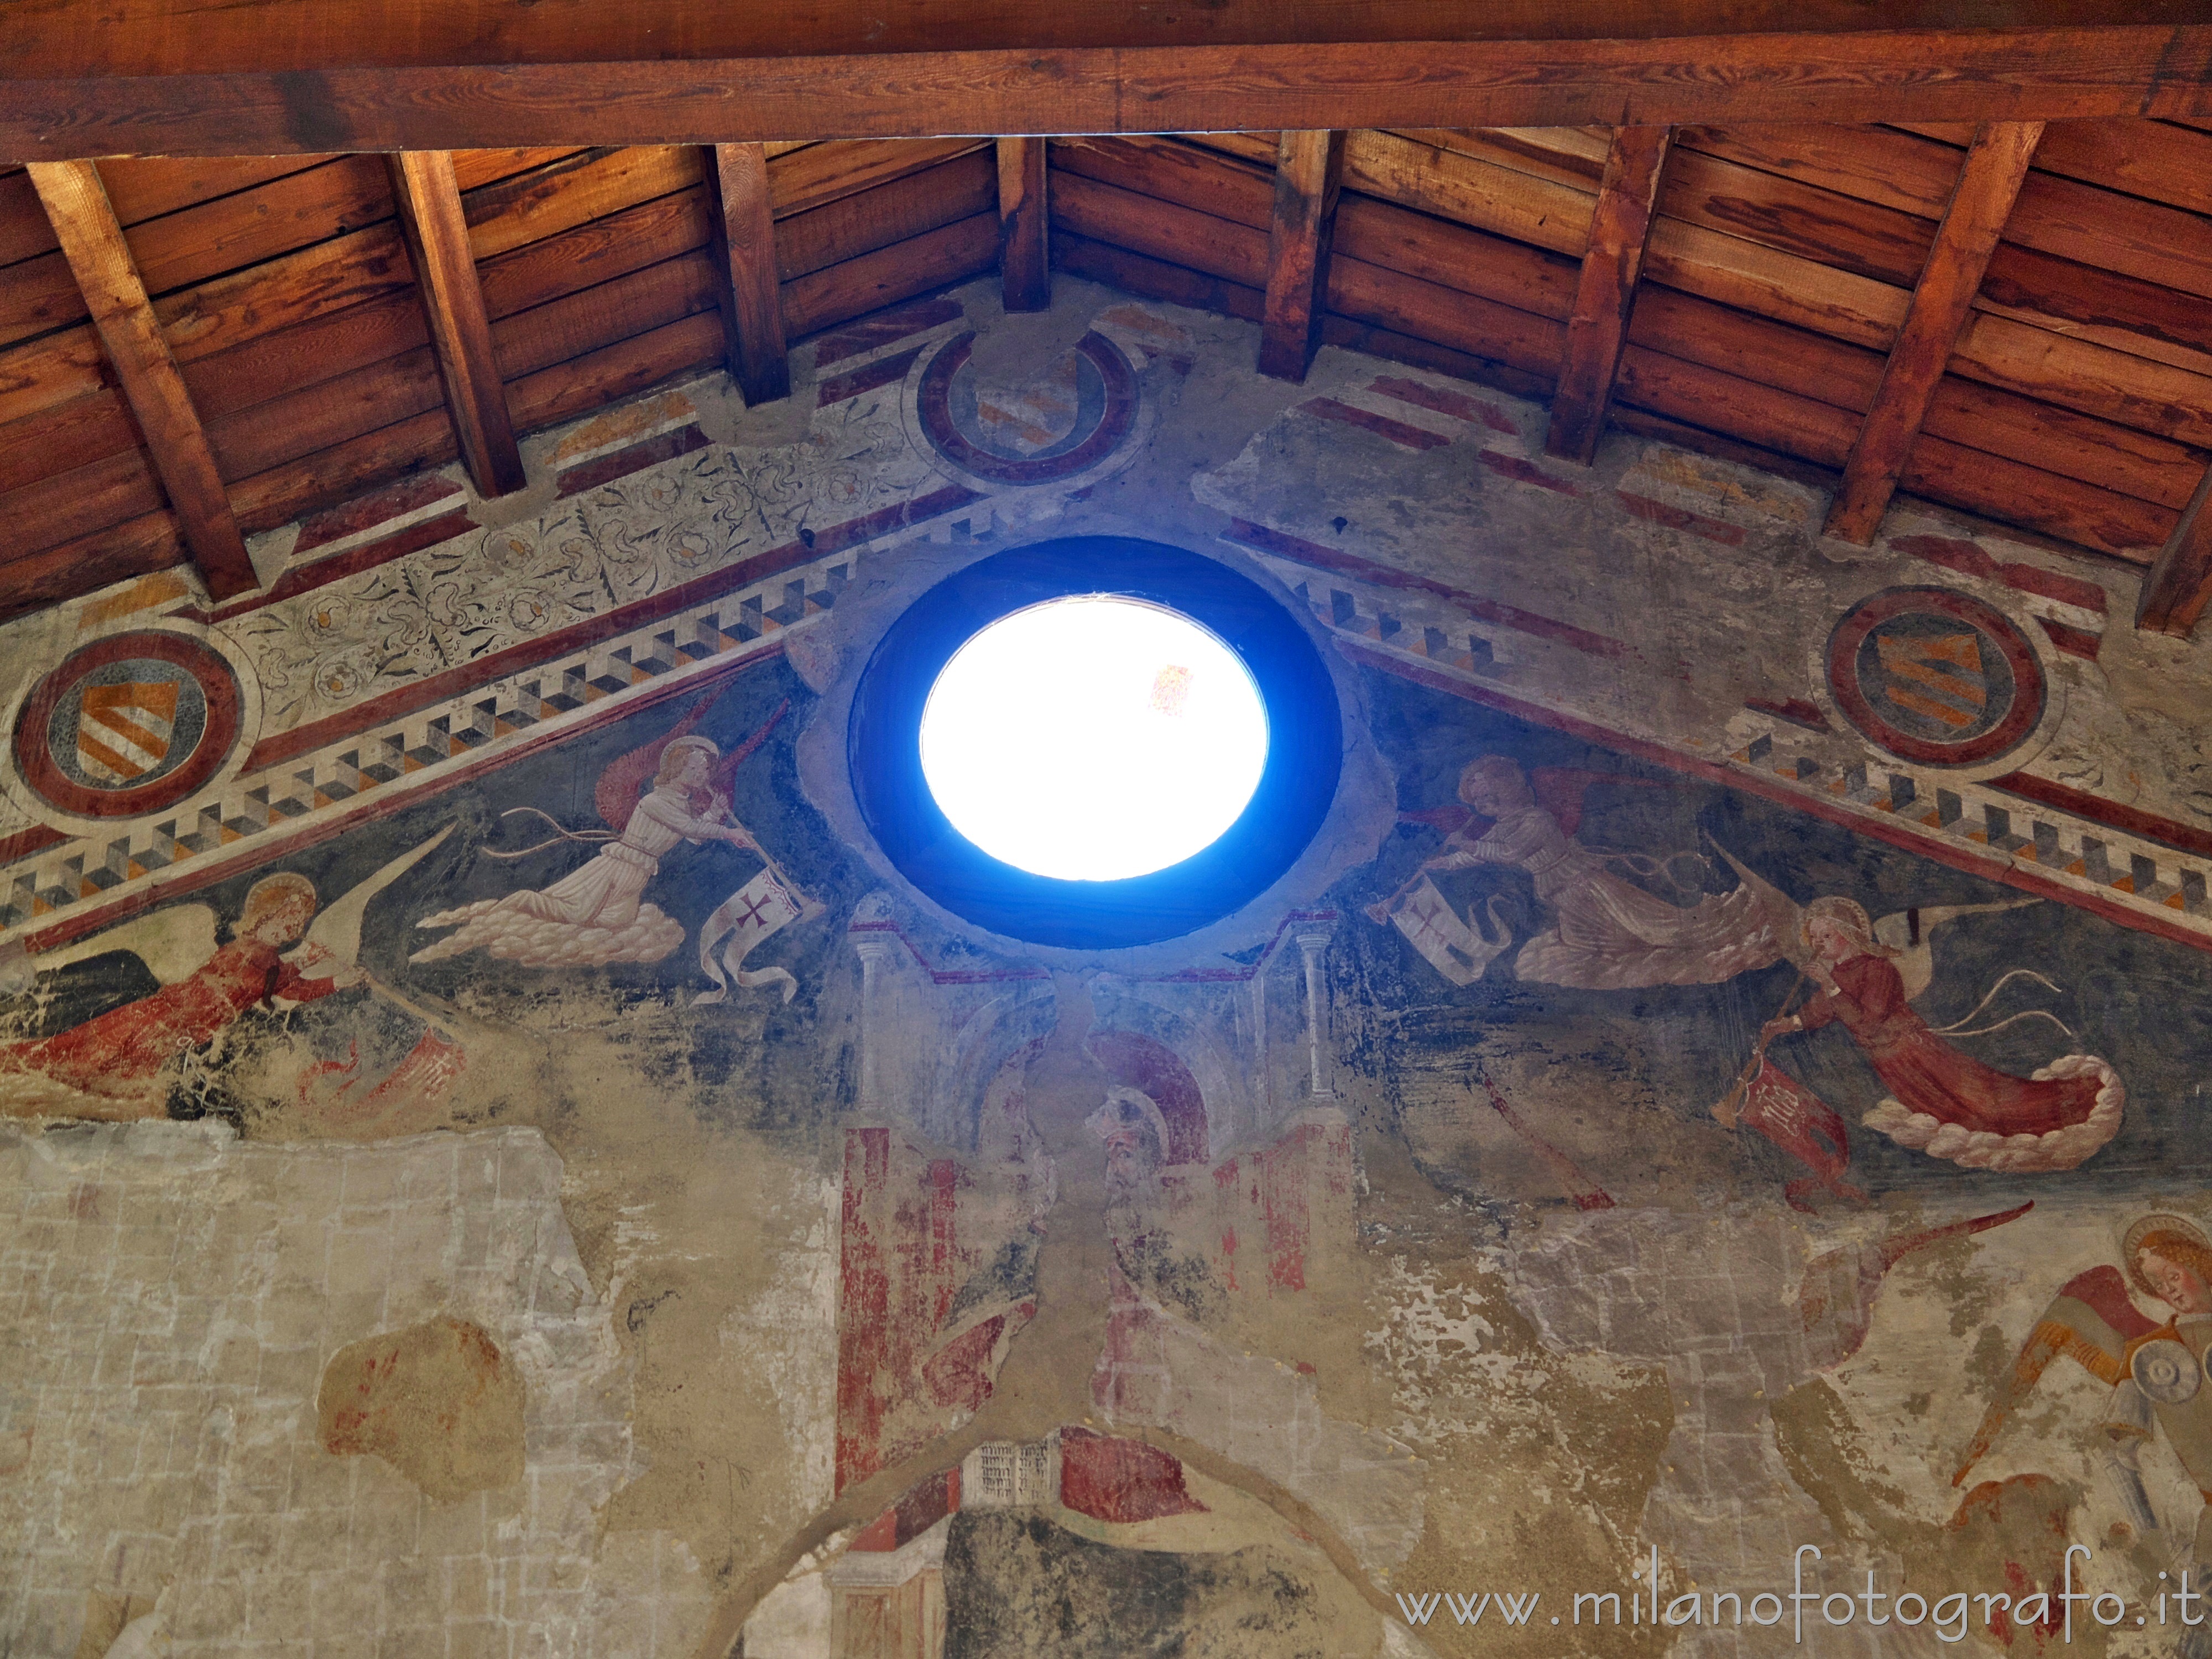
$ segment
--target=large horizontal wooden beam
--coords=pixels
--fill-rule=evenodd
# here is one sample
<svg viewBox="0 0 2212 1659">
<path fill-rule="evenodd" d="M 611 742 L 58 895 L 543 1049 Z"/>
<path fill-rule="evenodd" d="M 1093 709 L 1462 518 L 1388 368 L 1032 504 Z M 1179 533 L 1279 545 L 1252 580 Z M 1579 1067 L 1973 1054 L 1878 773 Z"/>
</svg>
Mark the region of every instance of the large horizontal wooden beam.
<svg viewBox="0 0 2212 1659">
<path fill-rule="evenodd" d="M 1882 8 L 1852 0 L 1208 0 L 1205 6 L 1131 5 L 1125 0 L 1056 0 L 1053 6 L 1007 6 L 1003 0 L 803 0 L 787 7 L 700 6 L 696 0 L 625 0 L 622 5 L 544 5 L 538 0 L 10 0 L 8 32 L 13 51 L 75 75 L 158 76 L 184 61 L 211 72 L 245 69 L 770 58 L 802 52 L 883 56 L 939 52 L 1187 49 L 1279 43 L 1628 41 L 1774 34 L 1863 35 L 1905 27 L 1926 34 L 2184 24 L 2205 21 L 2197 0 L 1900 0 Z M 1930 58 L 1926 73 L 1948 74 L 1949 60 Z"/>
<path fill-rule="evenodd" d="M 1725 9 L 1731 32 L 1715 32 L 1697 0 L 1593 0 L 1571 9 L 1529 0 L 1477 9 L 1448 0 L 1230 0 L 1220 7 L 1139 8 L 1096 0 L 1050 8 L 943 8 L 830 0 L 802 9 L 683 6 L 674 0 L 615 7 L 535 8 L 526 0 L 368 4 L 263 0 L 213 8 L 181 0 L 26 0 L 10 10 L 6 75 L 0 75 L 0 159 L 42 160 L 113 154 L 258 154 L 580 144 L 697 143 L 844 137 L 1499 125 L 2021 120 L 2117 116 L 2212 116 L 2212 27 L 2192 0 L 1926 0 L 1911 9 L 1917 28 L 1857 28 L 1874 10 L 1851 0 L 1753 0 Z M 1991 27 L 2042 15 L 2049 27 Z"/>
<path fill-rule="evenodd" d="M 224 599 L 253 589 L 258 581 L 201 420 L 189 397 L 105 187 L 92 162 L 76 161 L 32 167 L 31 178 L 142 436 L 149 463 L 164 492 L 191 558 L 214 598 Z"/>
</svg>

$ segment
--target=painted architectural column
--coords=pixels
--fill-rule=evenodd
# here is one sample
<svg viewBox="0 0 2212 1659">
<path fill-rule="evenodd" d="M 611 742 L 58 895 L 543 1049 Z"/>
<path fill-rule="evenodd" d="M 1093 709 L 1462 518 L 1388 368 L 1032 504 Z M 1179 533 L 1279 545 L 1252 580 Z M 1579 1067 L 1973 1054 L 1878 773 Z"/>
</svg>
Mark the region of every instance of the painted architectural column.
<svg viewBox="0 0 2212 1659">
<path fill-rule="evenodd" d="M 1272 1060 L 1268 1036 L 1267 979 L 1273 952 L 1261 957 L 1250 982 L 1251 1013 L 1258 1097 L 1253 1105 L 1260 1125 L 1272 1125 L 1274 1119 Z"/>
<path fill-rule="evenodd" d="M 860 959 L 862 975 L 860 1042 L 860 1105 L 863 1110 L 877 1110 L 881 1105 L 878 1060 L 879 1015 L 878 1007 L 880 966 L 893 951 L 893 940 L 879 896 L 872 896 L 857 907 L 848 933 Z"/>
<path fill-rule="evenodd" d="M 1304 959 L 1306 999 L 1307 1030 L 1310 1061 L 1311 1096 L 1316 1099 L 1334 1099 L 1334 1094 L 1327 1051 L 1327 993 L 1322 973 L 1322 957 L 1332 934 L 1328 928 L 1315 928 L 1299 932 L 1294 936 Z"/>
</svg>

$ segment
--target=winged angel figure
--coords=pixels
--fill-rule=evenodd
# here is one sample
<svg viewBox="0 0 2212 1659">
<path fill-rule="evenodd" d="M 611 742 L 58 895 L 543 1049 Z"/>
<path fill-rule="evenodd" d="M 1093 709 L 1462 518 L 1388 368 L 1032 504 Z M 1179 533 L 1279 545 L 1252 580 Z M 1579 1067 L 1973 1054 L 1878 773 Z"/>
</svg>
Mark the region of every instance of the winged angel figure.
<svg viewBox="0 0 2212 1659">
<path fill-rule="evenodd" d="M 1967 1447 L 1953 1483 L 1962 1486 L 2053 1359 L 2065 1357 L 2112 1388 L 2101 1424 L 2107 1441 L 2106 1464 L 2129 1516 L 2141 1532 L 2172 1535 L 2177 1560 L 2198 1586 L 2212 1566 L 2212 1496 L 2197 1509 L 2184 1554 L 2179 1528 L 2162 1528 L 2144 1487 L 2138 1462 L 2143 1443 L 2161 1435 L 2199 1492 L 2212 1493 L 2212 1386 L 2207 1386 L 2206 1348 L 2212 1337 L 2212 1243 L 2197 1225 L 2179 1216 L 2154 1212 L 2133 1224 L 2121 1249 L 2125 1271 L 2106 1265 L 2092 1268 L 2067 1281 L 2032 1331 Z M 2195 1657 L 2212 1650 L 2212 1624 L 2193 1630 L 2183 1650 Z M 2163 1322 L 2142 1312 L 2130 1290 L 2168 1311 Z"/>
<path fill-rule="evenodd" d="M 660 962 L 684 942 L 684 927 L 644 896 L 666 855 L 682 844 L 720 843 L 754 854 L 764 866 L 707 920 L 699 946 L 701 969 L 716 986 L 694 1001 L 719 1004 L 732 982 L 741 988 L 781 983 L 787 1003 L 796 991 L 796 979 L 781 967 L 747 971 L 742 961 L 762 939 L 793 921 L 807 921 L 824 914 L 825 907 L 803 893 L 730 811 L 735 771 L 765 740 L 789 708 L 784 703 L 746 742 L 726 757 L 714 742 L 693 731 L 719 695 L 709 694 L 671 732 L 617 759 L 603 770 L 594 793 L 595 805 L 608 830 L 571 831 L 554 823 L 554 839 L 516 852 L 486 852 L 494 860 L 520 859 L 562 840 L 597 845 L 593 857 L 544 890 L 520 890 L 424 916 L 417 927 L 456 930 L 415 951 L 410 961 L 426 963 L 477 950 L 532 969 Z M 544 817 L 532 807 L 513 811 Z"/>
<path fill-rule="evenodd" d="M 1511 930 L 1493 896 L 1489 902 L 1487 930 L 1458 917 L 1435 887 L 1432 874 L 1483 866 L 1517 867 L 1528 874 L 1553 924 L 1522 944 L 1512 964 L 1522 981 L 1592 988 L 1715 983 L 1770 965 L 1788 953 L 1797 907 L 1784 895 L 1729 858 L 1740 880 L 1735 889 L 1680 904 L 1636 884 L 1613 866 L 1662 883 L 1679 857 L 1599 854 L 1577 841 L 1586 789 L 1593 783 L 1642 781 L 1570 769 L 1540 769 L 1531 775 L 1509 757 L 1489 754 L 1462 770 L 1449 839 L 1398 890 L 1368 910 L 1374 921 L 1393 922 L 1449 979 L 1468 985 L 1513 945 Z"/>
<path fill-rule="evenodd" d="M 218 915 L 209 904 L 173 905 L 35 957 L 17 942 L 0 953 L 0 994 L 21 995 L 36 987 L 40 973 L 118 951 L 136 955 L 161 988 L 50 1036 L 0 1042 L 0 1114 L 119 1119 L 163 1116 L 178 1068 L 187 1054 L 218 1041 L 234 1023 L 255 1006 L 293 1007 L 371 981 L 358 964 L 362 923 L 368 902 L 447 839 L 450 826 L 386 865 L 319 914 L 317 890 L 305 875 L 279 872 L 249 889 L 227 942 L 218 942 Z M 434 1029 L 424 1041 L 444 1045 Z M 458 1063 L 441 1069 L 458 1076 Z"/>
</svg>

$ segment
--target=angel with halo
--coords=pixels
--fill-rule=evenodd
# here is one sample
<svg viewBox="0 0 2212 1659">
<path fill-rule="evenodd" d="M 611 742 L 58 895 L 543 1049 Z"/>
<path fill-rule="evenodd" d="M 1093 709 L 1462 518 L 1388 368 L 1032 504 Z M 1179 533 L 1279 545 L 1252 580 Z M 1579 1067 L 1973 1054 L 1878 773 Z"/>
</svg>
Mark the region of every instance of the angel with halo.
<svg viewBox="0 0 2212 1659">
<path fill-rule="evenodd" d="M 1970 1168 L 2038 1172 L 2073 1169 L 2106 1145 L 2120 1127 L 2127 1091 L 2114 1067 L 2099 1056 L 2077 1052 L 2062 1055 L 2024 1079 L 1985 1066 L 1955 1046 L 1954 1039 L 1977 1032 L 1932 1026 L 1911 1004 L 1917 992 L 1906 976 L 1911 952 L 1887 942 L 1864 908 L 1847 897 L 1823 897 L 1806 905 L 1797 931 L 1806 973 L 1819 988 L 1795 1014 L 1779 1014 L 1762 1029 L 1758 1061 L 1771 1038 L 1838 1023 L 1849 1032 L 1890 1092 L 1862 1121 L 1901 1145 Z"/>
<path fill-rule="evenodd" d="M 0 1042 L 0 1114 L 120 1120 L 164 1115 L 177 1068 L 186 1055 L 219 1040 L 239 1018 L 255 1007 L 294 1007 L 373 981 L 358 965 L 362 921 L 368 902 L 447 838 L 450 827 L 389 862 L 319 915 L 317 890 L 306 875 L 278 872 L 255 883 L 246 893 L 228 942 L 218 943 L 217 913 L 208 904 L 173 905 L 40 955 L 30 955 L 19 939 L 0 950 L 0 994 L 21 994 L 35 987 L 39 972 L 121 951 L 137 956 L 161 988 L 50 1036 Z"/>
<path fill-rule="evenodd" d="M 701 702 L 672 732 L 617 759 L 603 771 L 594 802 L 610 830 L 570 831 L 556 824 L 556 840 L 599 843 L 593 858 L 543 890 L 520 890 L 427 915 L 416 927 L 456 930 L 412 953 L 410 963 L 430 963 L 482 949 L 493 957 L 532 969 L 658 963 L 673 952 L 686 938 L 684 926 L 644 896 L 666 856 L 681 844 L 720 843 L 755 854 L 764 867 L 708 920 L 700 945 L 701 969 L 717 986 L 696 1000 L 720 1003 L 728 987 L 781 983 L 788 1002 L 797 984 L 787 969 L 744 970 L 741 961 L 752 946 L 790 921 L 813 920 L 825 908 L 799 891 L 755 836 L 732 817 L 729 793 L 737 767 L 757 750 L 783 716 L 787 702 L 731 756 L 691 729 L 713 705 L 711 696 Z M 555 843 L 549 842 L 514 853 L 487 852 L 494 859 L 519 858 Z"/>
<path fill-rule="evenodd" d="M 1738 866 L 1739 886 L 1680 904 L 1636 884 L 1611 866 L 1623 862 L 1639 873 L 1657 876 L 1674 860 L 1599 854 L 1577 841 L 1583 792 L 1599 775 L 1541 768 L 1534 778 L 1510 757 L 1488 754 L 1471 763 L 1461 773 L 1457 795 L 1468 811 L 1462 826 L 1392 895 L 1368 908 L 1374 921 L 1393 922 L 1454 983 L 1469 984 L 1512 945 L 1511 931 L 1493 896 L 1488 909 L 1493 940 L 1456 916 L 1430 879 L 1433 874 L 1483 866 L 1516 866 L 1528 874 L 1553 924 L 1522 944 L 1512 964 L 1518 979 L 1588 989 L 1714 983 L 1771 964 L 1784 954 L 1783 938 L 1795 908 L 1786 897 Z"/>
<path fill-rule="evenodd" d="M 2185 1574 L 2185 1585 L 2200 1607 L 2212 1564 L 2212 1379 L 2206 1373 L 2207 1346 L 2212 1344 L 2212 1241 L 2197 1224 L 2178 1215 L 2154 1212 L 2130 1225 L 2121 1245 L 2124 1272 L 2106 1264 L 2068 1279 L 2030 1333 L 1967 1447 L 1952 1484 L 1962 1486 L 2054 1358 L 2070 1358 L 2112 1389 L 2102 1419 L 2106 1470 L 2131 1523 L 2139 1533 L 2170 1540 L 2169 1559 Z M 2161 1437 L 2203 1500 L 2184 1526 L 2162 1526 L 2142 1480 L 2140 1457 L 2145 1444 Z M 2212 1656 L 2212 1623 L 2201 1613 L 2180 1644 L 2185 1659 Z M 2142 1312 L 2137 1299 L 2162 1311 L 2164 1319 Z"/>
</svg>

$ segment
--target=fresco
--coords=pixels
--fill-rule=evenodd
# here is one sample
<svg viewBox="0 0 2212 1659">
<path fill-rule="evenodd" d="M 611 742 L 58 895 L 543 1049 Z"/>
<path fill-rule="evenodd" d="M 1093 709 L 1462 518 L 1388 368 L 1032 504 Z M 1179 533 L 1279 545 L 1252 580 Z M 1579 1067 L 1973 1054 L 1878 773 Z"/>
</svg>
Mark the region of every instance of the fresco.
<svg viewBox="0 0 2212 1659">
<path fill-rule="evenodd" d="M 1068 284 L 1047 319 L 1003 319 L 977 289 L 815 345 L 797 413 L 731 410 L 711 386 L 666 393 L 546 441 L 544 511 L 312 581 L 226 618 L 176 591 L 40 622 L 15 672 L 0 994 L 7 1293 L 30 1342 L 0 1364 L 0 1471 L 22 1498 L 0 1528 L 0 1626 L 20 1652 L 319 1650 L 348 1627 L 468 1651 L 850 1656 L 1930 1650 L 2197 1652 L 2212 1288 L 2201 1080 L 2212 1063 L 2212 922 L 2172 769 L 2105 813 L 2077 750 L 2157 774 L 2196 717 L 2109 644 L 2095 677 L 2037 620 L 2093 609 L 2036 549 L 1835 568 L 1790 530 L 1797 485 L 1626 440 L 1604 475 L 1554 475 L 1521 439 L 1541 413 L 1431 374 L 1332 350 L 1304 391 L 1231 379 L 1248 329 Z M 1327 844 L 1246 914 L 1168 947 L 1078 957 L 978 933 L 904 888 L 823 781 L 871 632 L 933 574 L 1065 527 L 1148 531 L 1230 558 L 1312 619 L 1358 730 Z M 1637 623 L 1600 576 L 1694 543 L 1714 591 L 1791 590 L 1758 635 L 1677 618 L 1680 581 Z M 1500 538 L 1549 522 L 1558 555 L 1504 591 L 1485 571 Z M 462 507 L 433 479 L 307 548 Z"/>
</svg>

